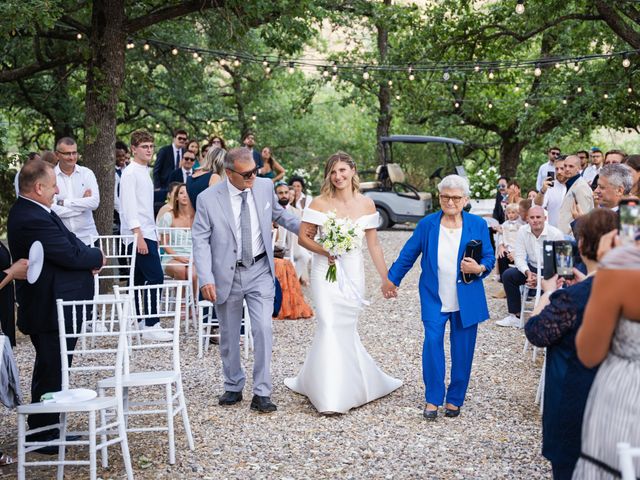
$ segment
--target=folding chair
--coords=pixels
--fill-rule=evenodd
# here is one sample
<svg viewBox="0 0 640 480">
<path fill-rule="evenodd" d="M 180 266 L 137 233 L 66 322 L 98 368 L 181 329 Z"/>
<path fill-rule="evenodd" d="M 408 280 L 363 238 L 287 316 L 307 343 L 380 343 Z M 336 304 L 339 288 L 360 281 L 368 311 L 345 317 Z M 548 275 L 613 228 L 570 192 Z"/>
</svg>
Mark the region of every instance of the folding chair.
<svg viewBox="0 0 640 480">
<path fill-rule="evenodd" d="M 169 464 L 175 464 L 175 449 L 174 416 L 181 414 L 189 449 L 194 450 L 194 444 L 187 411 L 182 382 L 179 345 L 180 318 L 182 302 L 182 288 L 175 284 L 137 286 L 124 288 L 114 286 L 115 296 L 119 299 L 127 299 L 129 303 L 129 325 L 152 318 L 164 318 L 170 320 L 170 327 L 163 329 L 172 334 L 173 342 L 147 342 L 140 344 L 134 344 L 130 341 L 132 332 L 128 331 L 127 337 L 129 341 L 124 358 L 124 372 L 122 378 L 124 405 L 127 432 L 147 432 L 166 431 L 168 435 L 169 449 Z M 143 402 L 133 402 L 129 400 L 129 390 L 140 387 L 164 387 L 165 393 L 164 398 Z M 166 425 L 138 427 L 130 425 L 132 416 L 149 416 L 163 413 L 166 417 Z M 149 369 L 152 364 L 143 353 L 149 350 L 160 350 L 166 354 L 164 360 L 154 357 L 153 364 L 157 369 Z M 101 394 L 115 385 L 115 378 L 110 378 L 99 382 L 98 387 Z"/>
<path fill-rule="evenodd" d="M 214 306 L 210 301 L 205 300 L 201 300 L 198 304 L 198 358 L 202 358 L 204 353 L 208 350 L 211 338 L 220 338 L 219 333 L 211 333 L 212 328 L 219 326 L 217 318 L 213 318 Z M 251 322 L 249 316 L 249 311 L 245 301 L 243 304 L 243 316 L 241 326 L 243 328 L 241 336 L 243 343 L 245 360 L 247 359 L 250 350 L 253 350 L 253 340 L 251 328 Z"/>
<path fill-rule="evenodd" d="M 175 260 L 173 256 L 183 256 L 188 258 L 188 263 L 184 264 L 187 268 L 187 278 L 184 280 L 177 280 L 165 274 L 165 283 L 174 283 L 186 289 L 183 297 L 185 304 L 185 333 L 189 333 L 189 317 L 193 323 L 194 328 L 197 328 L 195 307 L 196 303 L 193 285 L 193 278 L 194 274 L 191 229 L 188 228 L 162 227 L 158 229 L 158 244 L 161 261 L 165 266 L 165 262 L 169 263 L 178 264 Z M 176 253 L 168 253 L 167 248 Z"/>
<path fill-rule="evenodd" d="M 126 345 L 125 326 L 128 306 L 121 300 L 63 301 L 59 299 L 57 303 L 62 369 L 62 395 L 71 393 L 71 376 L 74 380 L 74 386 L 81 386 L 76 377 L 85 377 L 84 386 L 95 386 L 95 376 L 113 372 L 113 397 L 100 396 L 83 401 L 71 399 L 67 402 L 41 402 L 18 406 L 18 480 L 26 479 L 26 467 L 49 466 L 57 465 L 57 479 L 63 480 L 65 465 L 88 465 L 91 480 L 97 479 L 97 452 L 102 451 L 102 465 L 105 469 L 108 465 L 107 447 L 120 442 L 127 479 L 133 479 L 133 475 L 124 420 L 122 377 Z M 88 432 L 75 432 L 89 437 L 85 440 L 66 441 L 67 431 L 68 416 L 72 413 L 88 415 Z M 60 414 L 60 423 L 28 430 L 26 424 L 26 416 L 46 413 Z M 43 446 L 58 446 L 58 460 L 26 462 L 26 454 Z M 86 333 L 81 324 L 97 317 L 108 320 L 119 327 L 115 331 Z M 89 460 L 65 460 L 66 446 L 88 446 Z M 27 436 L 47 431 L 59 428 L 59 439 L 46 441 L 27 440 Z M 80 348 L 73 350 L 67 344 L 91 337 L 91 342 L 79 341 Z M 112 411 L 112 423 L 105 423 L 105 412 Z M 74 355 L 74 366 L 70 366 L 69 353 Z M 100 414 L 100 425 L 96 426 L 97 414 Z M 71 329 L 67 332 L 64 325 L 71 323 Z"/>
<path fill-rule="evenodd" d="M 637 480 L 636 470 L 633 459 L 635 457 L 640 457 L 640 448 L 636 447 L 636 448 L 631 447 L 629 443 L 625 442 L 619 442 L 617 445 L 617 449 L 622 480 Z"/>
</svg>

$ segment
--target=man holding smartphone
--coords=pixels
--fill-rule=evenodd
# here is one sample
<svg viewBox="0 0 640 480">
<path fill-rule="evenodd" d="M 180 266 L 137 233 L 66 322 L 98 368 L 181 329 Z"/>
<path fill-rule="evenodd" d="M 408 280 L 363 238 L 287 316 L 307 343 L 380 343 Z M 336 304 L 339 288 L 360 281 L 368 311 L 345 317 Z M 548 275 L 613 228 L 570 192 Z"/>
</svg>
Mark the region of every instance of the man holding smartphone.
<svg viewBox="0 0 640 480">
<path fill-rule="evenodd" d="M 566 185 L 565 168 L 565 157 L 561 156 L 555 162 L 555 172 L 548 172 L 547 177 L 533 202 L 537 205 L 541 205 L 548 213 L 548 223 L 557 228 L 560 208 L 567 191 Z"/>
<path fill-rule="evenodd" d="M 591 211 L 594 207 L 593 193 L 590 186 L 579 174 L 580 164 L 580 159 L 575 155 L 570 155 L 565 159 L 564 166 L 564 173 L 566 180 L 567 193 L 564 198 L 560 207 L 557 226 L 566 236 L 573 237 L 572 224 L 575 219 Z"/>
<path fill-rule="evenodd" d="M 537 177 L 536 186 L 536 190 L 540 191 L 548 172 L 555 172 L 555 167 L 554 165 L 556 160 L 561 154 L 560 148 L 556 147 L 550 147 L 547 153 L 548 157 L 548 161 L 540 166 Z"/>
</svg>

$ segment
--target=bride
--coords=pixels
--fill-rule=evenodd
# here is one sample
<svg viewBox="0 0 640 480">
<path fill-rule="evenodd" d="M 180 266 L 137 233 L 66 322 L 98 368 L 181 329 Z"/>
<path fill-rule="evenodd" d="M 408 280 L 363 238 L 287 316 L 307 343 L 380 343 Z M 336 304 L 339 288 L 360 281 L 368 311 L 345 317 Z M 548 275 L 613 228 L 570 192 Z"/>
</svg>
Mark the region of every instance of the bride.
<svg viewBox="0 0 640 480">
<path fill-rule="evenodd" d="M 379 220 L 373 201 L 359 193 L 359 181 L 354 160 L 347 153 L 337 152 L 327 160 L 321 194 L 304 210 L 300 229 L 299 244 L 314 253 L 310 282 L 316 310 L 317 326 L 313 341 L 304 364 L 296 377 L 285 379 L 285 385 L 295 392 L 306 395 L 319 413 L 343 413 L 388 394 L 401 386 L 402 381 L 389 376 L 379 369 L 375 362 L 362 345 L 357 329 L 358 317 L 363 308 L 365 292 L 364 268 L 361 245 L 337 259 L 313 240 L 327 218 L 326 212 L 335 211 L 337 218 L 349 218 L 364 228 L 369 252 L 382 282 L 381 288 L 385 298 L 396 297 L 396 288 L 387 278 L 387 270 L 382 250 L 376 232 Z M 329 282 L 325 278 L 329 265 L 335 263 L 347 279 L 354 289 L 340 289 L 339 282 Z"/>
</svg>

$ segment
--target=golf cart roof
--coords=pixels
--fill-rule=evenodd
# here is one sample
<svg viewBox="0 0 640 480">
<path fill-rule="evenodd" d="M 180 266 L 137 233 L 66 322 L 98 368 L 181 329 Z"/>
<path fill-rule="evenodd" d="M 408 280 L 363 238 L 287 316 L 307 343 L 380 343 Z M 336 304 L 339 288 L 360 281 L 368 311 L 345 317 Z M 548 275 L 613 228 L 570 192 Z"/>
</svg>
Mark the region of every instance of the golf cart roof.
<svg viewBox="0 0 640 480">
<path fill-rule="evenodd" d="M 462 145 L 465 143 L 458 139 L 449 138 L 443 137 L 425 136 L 417 135 L 393 135 L 386 137 L 381 137 L 381 142 L 384 143 L 400 142 L 405 143 L 445 143 L 458 145 Z"/>
</svg>

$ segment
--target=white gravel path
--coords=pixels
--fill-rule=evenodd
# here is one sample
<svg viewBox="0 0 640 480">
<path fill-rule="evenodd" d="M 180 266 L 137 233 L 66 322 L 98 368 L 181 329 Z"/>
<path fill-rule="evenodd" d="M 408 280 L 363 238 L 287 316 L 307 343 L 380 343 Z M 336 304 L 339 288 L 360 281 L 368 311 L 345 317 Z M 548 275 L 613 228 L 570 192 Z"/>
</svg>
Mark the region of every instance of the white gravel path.
<svg viewBox="0 0 640 480">
<path fill-rule="evenodd" d="M 435 423 L 428 423 L 421 417 L 424 395 L 421 370 L 422 331 L 417 283 L 419 272 L 418 262 L 405 279 L 397 300 L 385 301 L 379 292 L 377 274 L 366 256 L 367 287 L 371 301 L 360 320 L 359 331 L 365 347 L 387 373 L 404 381 L 404 385 L 391 395 L 340 416 L 325 417 L 318 415 L 306 399 L 288 390 L 283 384 L 284 378 L 295 374 L 302 363 L 313 334 L 314 320 L 274 321 L 273 398 L 279 408 L 275 414 L 261 415 L 248 411 L 251 394 L 249 381 L 241 405 L 224 408 L 217 406 L 217 396 L 222 392 L 219 354 L 215 349 L 199 361 L 194 336 L 184 336 L 182 351 L 183 376 L 196 447 L 194 452 L 188 451 L 181 424 L 177 426 L 177 463 L 172 467 L 167 464 L 166 436 L 159 434 L 130 434 L 129 440 L 136 479 L 192 478 L 207 479 L 263 478 L 268 479 L 336 478 L 401 479 L 533 479 L 550 477 L 549 465 L 539 454 L 541 433 L 539 411 L 533 400 L 542 363 L 522 354 L 523 336 L 521 331 L 497 327 L 494 322 L 506 314 L 506 301 L 490 298 L 499 287 L 492 279 L 485 281 L 492 319 L 480 325 L 470 385 L 461 416 L 456 419 L 439 418 Z M 0 450 L 16 455 L 16 421 L 14 412 L 2 409 L 0 419 Z M 16 350 L 24 391 L 28 393 L 32 364 L 32 348 L 28 339 L 22 338 Z M 411 231 L 393 230 L 380 233 L 387 261 L 391 262 L 410 235 Z M 103 478 L 125 478 L 118 447 L 110 451 L 110 469 L 97 471 Z M 88 478 L 88 469 L 68 469 L 67 478 Z M 31 471 L 29 478 L 52 478 L 54 470 Z M 0 468 L 0 478 L 15 478 L 15 467 Z"/>
</svg>

